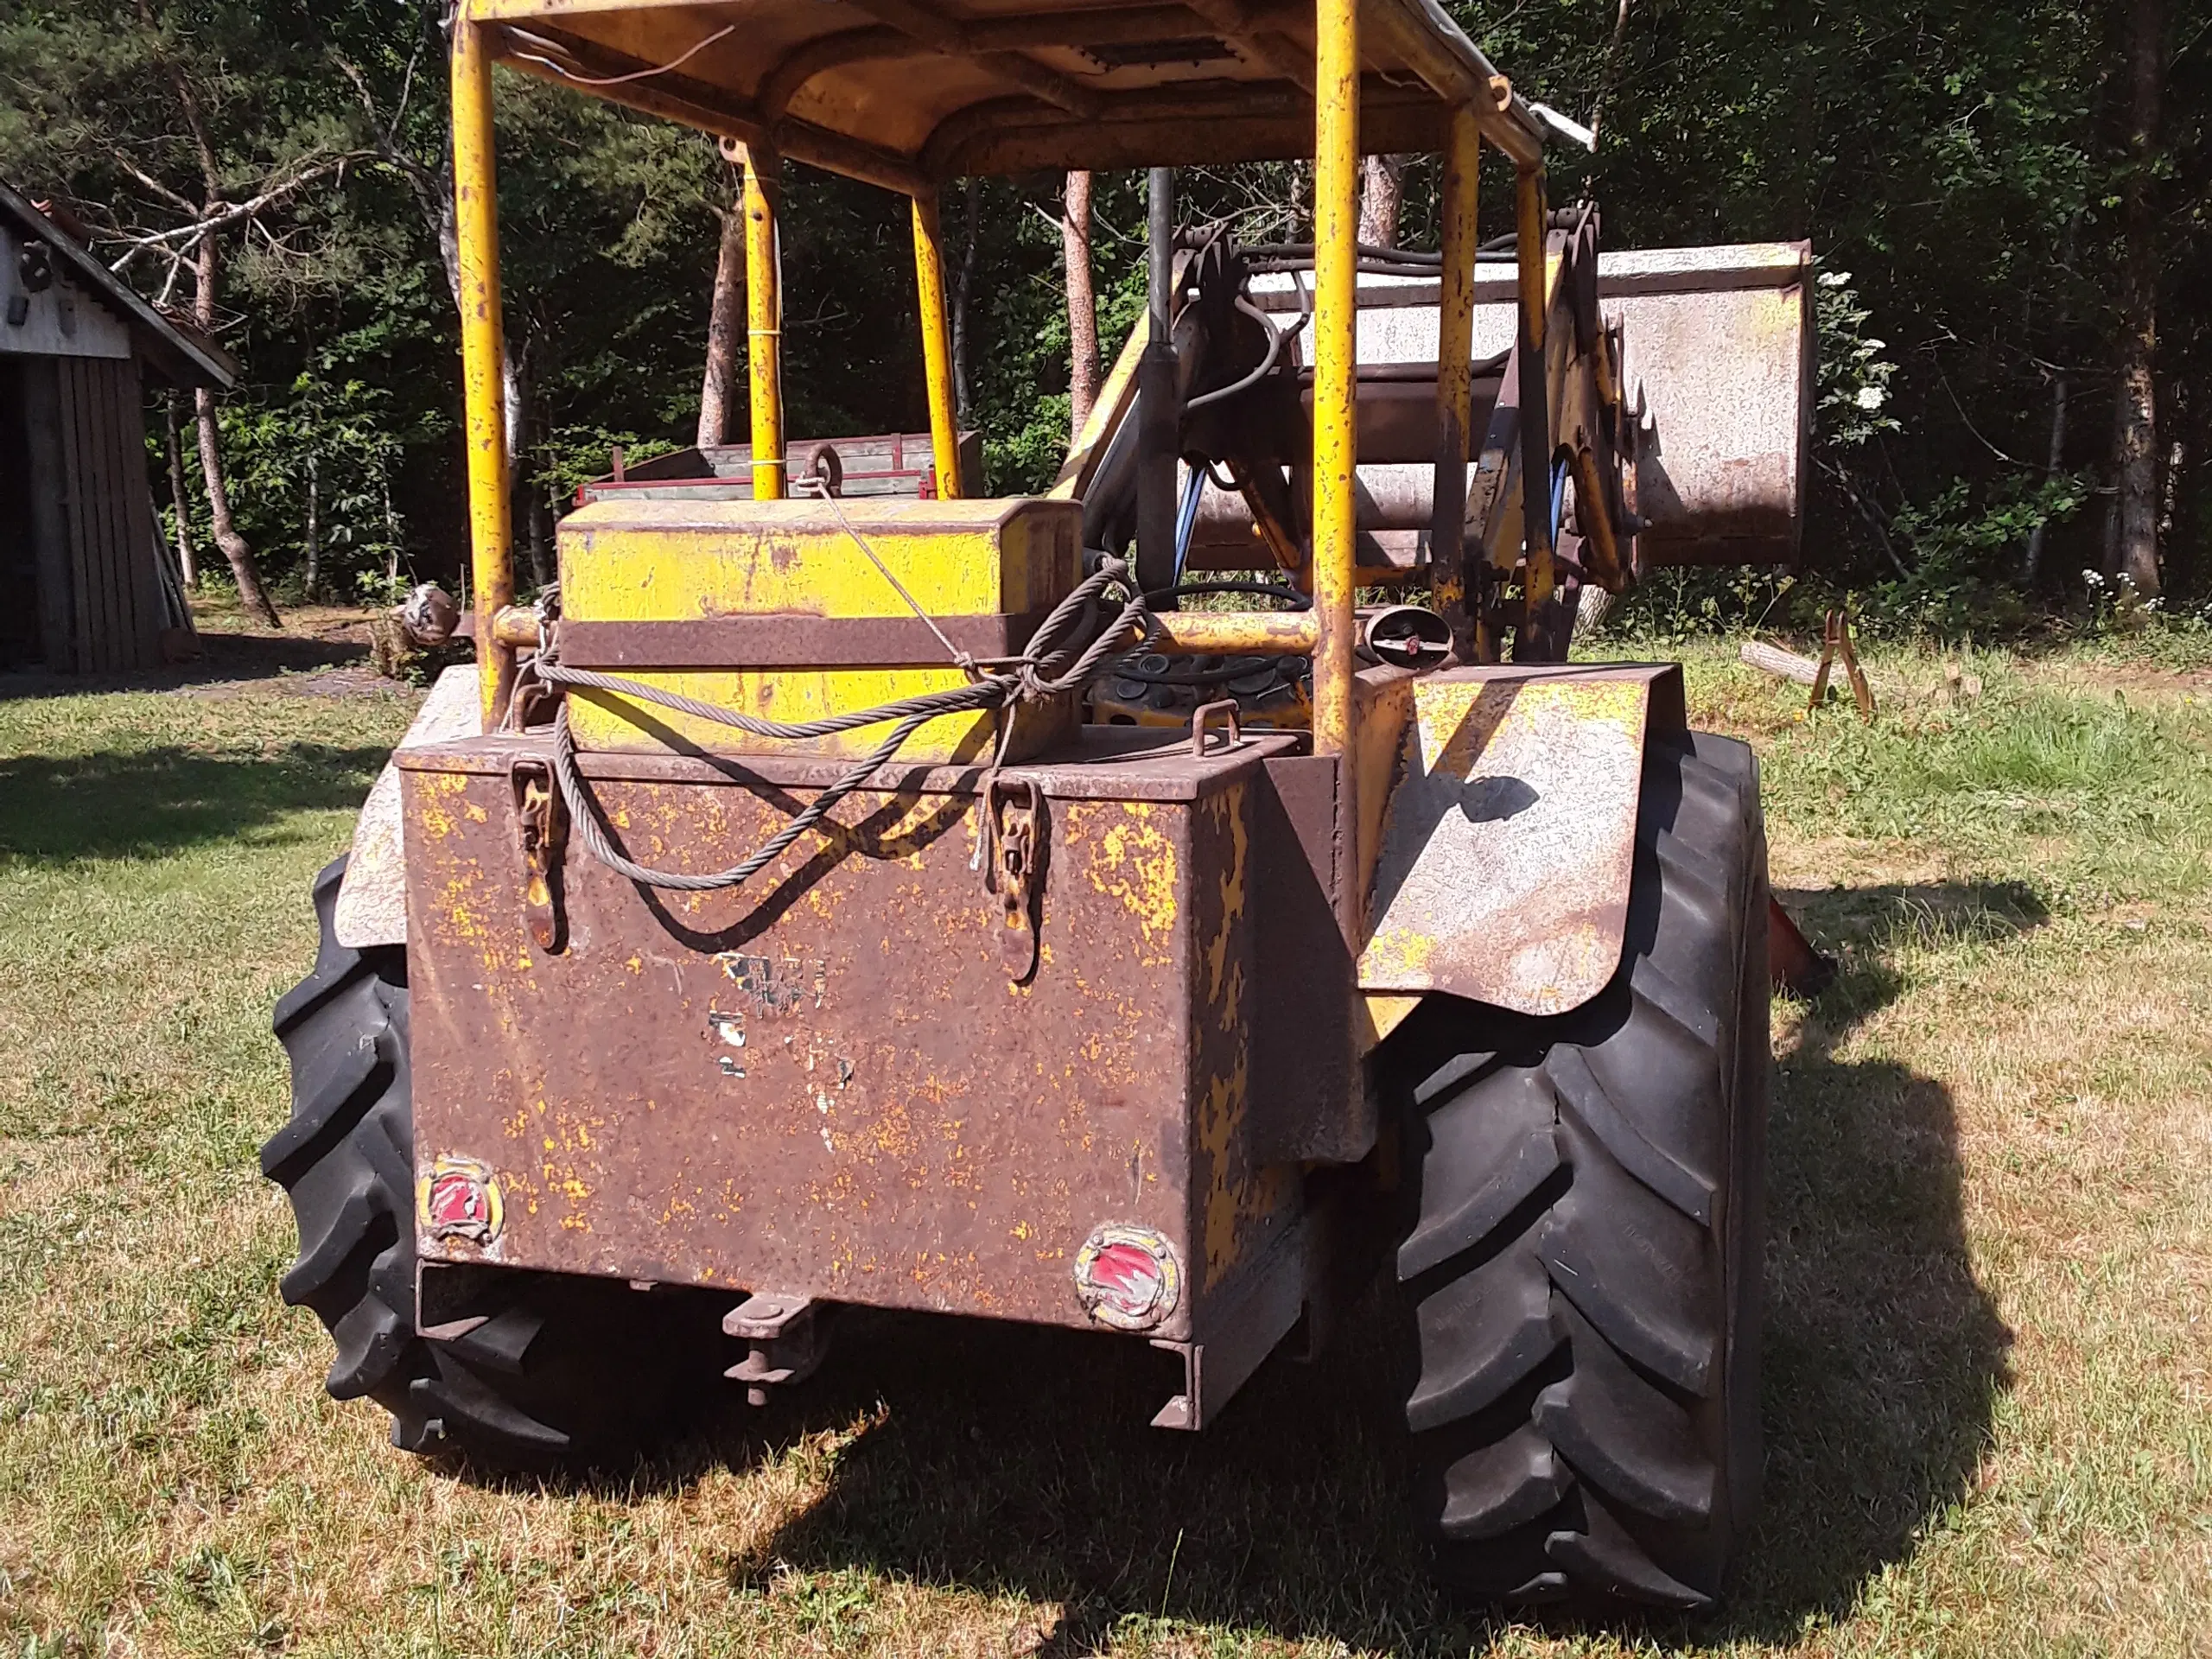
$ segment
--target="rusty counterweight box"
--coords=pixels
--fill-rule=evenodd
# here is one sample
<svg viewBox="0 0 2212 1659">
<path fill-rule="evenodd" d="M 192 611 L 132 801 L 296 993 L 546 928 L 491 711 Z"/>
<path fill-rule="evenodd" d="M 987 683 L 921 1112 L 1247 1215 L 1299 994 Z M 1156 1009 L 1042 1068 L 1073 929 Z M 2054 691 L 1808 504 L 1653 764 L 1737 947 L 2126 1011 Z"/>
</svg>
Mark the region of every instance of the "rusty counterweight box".
<svg viewBox="0 0 2212 1659">
<path fill-rule="evenodd" d="M 1255 942 L 1323 976 L 1347 972 L 1304 841 L 1326 855 L 1327 826 L 1292 823 L 1331 810 L 1333 763 L 1298 754 L 1293 736 L 1250 736 L 1201 757 L 1180 737 L 1090 728 L 1060 760 L 1005 770 L 1001 788 L 1035 781 L 1045 803 L 1038 963 L 1027 983 L 1012 983 L 1001 947 L 1003 912 L 976 865 L 980 776 L 975 768 L 896 767 L 840 807 L 833 838 L 810 837 L 741 889 L 702 896 L 641 891 L 570 845 L 563 876 L 563 948 L 539 950 L 526 918 L 512 768 L 545 753 L 542 738 L 490 737 L 404 753 L 419 1241 L 426 1260 L 502 1264 L 1078 1325 L 1092 1323 L 1075 1281 L 1078 1254 L 1120 1228 L 1165 1243 L 1175 1283 L 1140 1328 L 1165 1339 L 1204 1335 L 1207 1307 L 1235 1302 L 1296 1229 L 1303 1198 L 1296 1165 L 1263 1162 L 1255 1074 L 1281 1075 L 1284 1054 L 1318 1053 L 1314 1087 L 1344 1085 L 1351 1036 L 1310 1013 L 1350 1001 L 1341 992 L 1306 1000 L 1295 1034 L 1262 1001 Z M 722 868 L 762 842 L 843 764 L 831 760 L 586 755 L 593 790 L 632 855 L 665 868 Z M 498 1194 L 490 1226 L 442 1226 L 429 1199 L 442 1170 L 486 1173 Z M 1313 940 L 1287 937 L 1283 918 L 1312 918 Z"/>
</svg>

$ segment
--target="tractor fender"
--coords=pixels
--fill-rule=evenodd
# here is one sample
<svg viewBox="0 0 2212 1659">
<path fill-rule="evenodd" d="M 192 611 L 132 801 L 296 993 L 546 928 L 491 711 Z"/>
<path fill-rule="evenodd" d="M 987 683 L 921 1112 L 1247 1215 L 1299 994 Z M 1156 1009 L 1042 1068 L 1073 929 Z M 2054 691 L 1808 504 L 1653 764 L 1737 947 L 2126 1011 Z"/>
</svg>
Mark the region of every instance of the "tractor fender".
<svg viewBox="0 0 2212 1659">
<path fill-rule="evenodd" d="M 370 792 L 356 823 L 351 853 L 334 912 L 334 928 L 339 944 L 354 949 L 406 944 L 405 870 L 400 780 L 397 766 L 388 760 Z M 482 727 L 476 666 L 467 663 L 445 668 L 433 686 L 395 753 L 479 734 Z"/>
<path fill-rule="evenodd" d="M 1651 735 L 1685 729 L 1681 677 L 1675 665 L 1485 666 L 1442 671 L 1412 682 L 1368 892 L 1368 930 L 1358 960 L 1358 986 L 1372 1002 L 1434 991 L 1531 1015 L 1560 1014 L 1592 999 L 1611 980 L 1622 959 L 1645 743 Z"/>
</svg>

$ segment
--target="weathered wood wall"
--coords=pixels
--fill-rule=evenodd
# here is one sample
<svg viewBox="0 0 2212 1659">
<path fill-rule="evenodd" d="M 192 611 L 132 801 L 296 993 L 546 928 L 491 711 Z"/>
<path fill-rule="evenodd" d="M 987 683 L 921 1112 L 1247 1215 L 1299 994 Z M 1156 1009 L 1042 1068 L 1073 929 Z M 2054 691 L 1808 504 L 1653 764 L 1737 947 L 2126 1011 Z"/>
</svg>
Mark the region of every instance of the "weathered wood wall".
<svg viewBox="0 0 2212 1659">
<path fill-rule="evenodd" d="M 143 397 L 138 365 L 133 359 L 25 358 L 22 379 L 31 482 L 31 514 L 40 590 L 41 629 L 48 668 L 63 672 L 111 673 L 152 667 L 162 661 L 162 634 L 168 617 L 146 457 Z"/>
</svg>

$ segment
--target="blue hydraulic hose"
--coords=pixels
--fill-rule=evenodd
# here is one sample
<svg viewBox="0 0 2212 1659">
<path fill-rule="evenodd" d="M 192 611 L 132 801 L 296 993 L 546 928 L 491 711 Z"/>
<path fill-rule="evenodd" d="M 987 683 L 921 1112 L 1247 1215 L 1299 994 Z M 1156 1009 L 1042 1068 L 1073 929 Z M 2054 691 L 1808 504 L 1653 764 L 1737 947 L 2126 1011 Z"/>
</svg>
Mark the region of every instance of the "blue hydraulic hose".
<svg viewBox="0 0 2212 1659">
<path fill-rule="evenodd" d="M 1184 495 L 1179 509 L 1175 541 L 1174 582 L 1179 586 L 1185 575 L 1188 552 L 1192 537 L 1201 495 L 1207 478 L 1206 469 L 1201 466 L 1189 468 Z"/>
</svg>

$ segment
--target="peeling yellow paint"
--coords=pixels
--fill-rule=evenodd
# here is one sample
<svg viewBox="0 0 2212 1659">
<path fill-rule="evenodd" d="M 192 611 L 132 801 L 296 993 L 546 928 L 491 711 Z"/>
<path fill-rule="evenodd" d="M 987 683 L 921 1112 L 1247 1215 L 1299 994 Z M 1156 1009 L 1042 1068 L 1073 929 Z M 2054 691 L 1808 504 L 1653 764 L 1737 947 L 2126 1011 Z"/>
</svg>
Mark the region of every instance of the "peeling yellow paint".
<svg viewBox="0 0 2212 1659">
<path fill-rule="evenodd" d="M 1090 878 L 1096 891 L 1119 899 L 1135 918 L 1147 944 L 1172 935 L 1178 919 L 1178 861 L 1173 842 L 1151 822 L 1154 809 L 1148 803 L 1119 803 L 1120 821 L 1110 823 L 1099 836 L 1099 850 L 1090 864 Z"/>
</svg>

